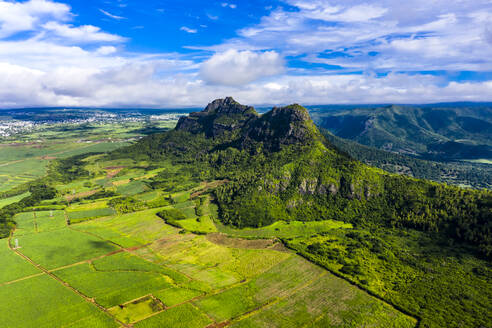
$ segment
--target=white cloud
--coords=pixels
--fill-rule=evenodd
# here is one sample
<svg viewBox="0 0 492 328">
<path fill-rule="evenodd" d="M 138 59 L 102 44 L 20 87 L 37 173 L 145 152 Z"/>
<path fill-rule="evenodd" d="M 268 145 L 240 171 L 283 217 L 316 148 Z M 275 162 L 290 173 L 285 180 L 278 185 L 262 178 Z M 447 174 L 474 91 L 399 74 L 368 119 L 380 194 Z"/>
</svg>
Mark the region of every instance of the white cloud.
<svg viewBox="0 0 492 328">
<path fill-rule="evenodd" d="M 290 1 L 291 4 L 301 9 L 301 15 L 308 18 L 329 21 L 352 22 L 362 22 L 371 20 L 383 16 L 388 11 L 387 9 L 376 5 L 362 4 L 347 7 L 343 5 L 331 5 L 324 1 Z"/>
<path fill-rule="evenodd" d="M 232 9 L 238 8 L 237 7 L 237 5 L 235 4 L 223 2 L 222 4 L 221 2 L 221 6 L 224 7 L 228 7 Z"/>
<path fill-rule="evenodd" d="M 274 49 L 284 56 L 297 56 L 303 61 L 341 67 L 346 70 L 371 71 L 377 70 L 402 71 L 408 68 L 415 71 L 442 70 L 467 70 L 490 71 L 492 67 L 492 37 L 488 25 L 492 18 L 492 3 L 488 0 L 463 1 L 459 0 L 415 0 L 403 2 L 394 0 L 378 0 L 369 2 L 358 0 L 283 0 L 297 10 L 277 8 L 262 18 L 259 24 L 247 27 L 238 31 L 238 36 L 221 44 L 200 48 L 204 50 L 222 51 L 226 49 L 247 50 L 263 50 Z M 344 56 L 331 56 L 335 53 L 344 53 Z"/>
<path fill-rule="evenodd" d="M 242 85 L 256 80 L 261 78 L 279 74 L 284 71 L 284 62 L 280 55 L 274 51 L 260 52 L 242 51 L 230 50 L 222 53 L 216 53 L 209 59 L 203 63 L 200 72 L 201 77 L 206 81 L 213 84 L 232 85 Z"/>
<path fill-rule="evenodd" d="M 101 46 L 96 50 L 96 54 L 101 55 L 108 55 L 113 54 L 117 52 L 117 48 L 113 46 Z"/>
<path fill-rule="evenodd" d="M 120 20 L 126 19 L 126 17 L 118 16 L 110 13 L 102 9 L 99 9 L 100 12 L 104 14 L 104 15 L 113 19 Z"/>
<path fill-rule="evenodd" d="M 120 36 L 104 32 L 98 27 L 90 25 L 86 25 L 75 27 L 71 25 L 67 24 L 61 24 L 57 22 L 51 21 L 41 26 L 46 30 L 53 32 L 57 36 L 64 38 L 71 41 L 78 42 L 121 42 L 125 39 Z"/>
<path fill-rule="evenodd" d="M 489 24 L 492 19 L 490 0 L 463 1 L 455 0 L 415 0 L 403 2 L 394 0 L 363 1 L 359 0 L 284 0 L 296 10 L 275 8 L 256 25 L 239 30 L 236 38 L 205 49 L 212 52 L 200 52 L 186 55 L 131 53 L 125 50 L 123 37 L 109 33 L 91 25 L 75 26 L 70 6 L 47 0 L 34 0 L 19 2 L 0 0 L 0 107 L 53 106 L 147 106 L 152 107 L 203 106 L 212 99 L 231 95 L 246 104 L 283 104 L 297 102 L 303 104 L 338 103 L 415 103 L 468 100 L 477 101 L 492 101 L 492 81 L 464 82 L 449 82 L 446 77 L 419 74 L 420 70 L 449 70 L 492 71 L 492 31 Z M 286 61 L 294 55 L 296 60 L 317 64 L 320 68 L 305 67 L 287 68 Z M 30 32 L 25 39 L 9 37 L 23 31 Z M 324 70 L 323 64 L 341 66 L 339 70 Z M 371 73 L 379 70 L 390 72 L 383 76 Z M 182 31 L 189 32 L 198 30 L 183 26 Z M 365 74 L 353 74 L 355 70 Z"/>
<path fill-rule="evenodd" d="M 202 106 L 215 98 L 231 95 L 241 102 L 248 104 L 284 104 L 297 102 L 305 105 L 329 103 L 417 103 L 464 100 L 475 101 L 492 101 L 492 81 L 469 83 L 452 82 L 442 87 L 442 79 L 427 75 L 391 74 L 383 78 L 370 75 L 323 75 L 293 76 L 283 75 L 272 80 L 255 82 L 244 86 L 230 86 L 212 85 L 196 79 L 194 74 L 174 74 L 163 77 L 157 77 L 158 63 L 128 63 L 108 68 L 88 69 L 75 67 L 60 67 L 46 72 L 0 62 L 0 107 L 51 106 L 147 106 L 151 107 Z"/>
<path fill-rule="evenodd" d="M 13 2 L 0 0 L 0 38 L 7 37 L 19 32 L 26 31 L 33 31 L 43 19 L 53 18 L 59 20 L 68 20 L 70 17 L 70 7 L 64 4 L 54 2 L 47 0 L 32 0 L 25 2 Z"/>
<path fill-rule="evenodd" d="M 183 26 L 179 29 L 182 31 L 193 34 L 197 33 L 197 31 L 198 30 L 194 29 L 184 26 Z"/>
</svg>

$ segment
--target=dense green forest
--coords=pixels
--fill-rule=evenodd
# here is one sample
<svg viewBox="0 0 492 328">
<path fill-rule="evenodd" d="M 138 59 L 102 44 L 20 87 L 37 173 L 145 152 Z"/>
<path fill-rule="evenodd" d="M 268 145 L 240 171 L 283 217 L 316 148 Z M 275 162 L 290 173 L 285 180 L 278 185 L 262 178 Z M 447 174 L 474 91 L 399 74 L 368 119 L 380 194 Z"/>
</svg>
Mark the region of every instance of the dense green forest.
<svg viewBox="0 0 492 328">
<path fill-rule="evenodd" d="M 378 149 L 373 147 L 362 145 L 356 142 L 338 137 L 334 135 L 327 130 L 321 128 L 321 131 L 328 140 L 341 151 L 346 153 L 353 158 L 363 162 L 366 164 L 377 167 L 389 172 L 408 175 L 416 178 L 432 180 L 438 182 L 471 187 L 479 189 L 484 188 L 491 189 L 492 185 L 492 165 L 487 164 L 460 162 L 455 161 L 451 162 L 442 162 L 430 161 Z"/>
</svg>

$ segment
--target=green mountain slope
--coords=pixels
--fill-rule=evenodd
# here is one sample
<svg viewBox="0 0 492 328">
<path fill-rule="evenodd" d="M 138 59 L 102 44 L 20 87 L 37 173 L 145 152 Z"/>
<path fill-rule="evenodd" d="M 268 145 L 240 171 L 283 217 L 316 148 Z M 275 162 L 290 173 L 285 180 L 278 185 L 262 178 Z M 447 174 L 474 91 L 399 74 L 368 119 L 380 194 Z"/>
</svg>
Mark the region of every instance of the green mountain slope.
<svg viewBox="0 0 492 328">
<path fill-rule="evenodd" d="M 490 255 L 492 250 L 491 225 L 492 192 L 467 190 L 391 174 L 363 164 L 336 150 L 316 128 L 306 109 L 298 105 L 276 108 L 260 116 L 250 107 L 240 105 L 230 98 L 214 101 L 203 111 L 181 119 L 175 130 L 147 137 L 132 147 L 116 152 L 113 156 L 157 159 L 172 156 L 177 162 L 190 164 L 196 174 L 204 178 L 230 180 L 215 191 L 222 222 L 240 227 L 260 227 L 281 220 L 293 220 L 310 221 L 336 218 L 362 226 L 377 225 L 388 227 L 409 227 L 423 231 L 438 232 L 441 236 L 468 243 L 484 254 Z"/>
<path fill-rule="evenodd" d="M 423 158 L 437 160 L 444 160 L 492 158 L 492 108 L 485 106 L 468 107 L 464 106 L 450 107 L 426 107 L 396 106 L 386 106 L 388 107 L 347 109 L 323 111 L 315 111 L 316 123 L 338 136 L 343 138 L 352 140 L 362 144 L 398 153 L 415 155 Z"/>
</svg>

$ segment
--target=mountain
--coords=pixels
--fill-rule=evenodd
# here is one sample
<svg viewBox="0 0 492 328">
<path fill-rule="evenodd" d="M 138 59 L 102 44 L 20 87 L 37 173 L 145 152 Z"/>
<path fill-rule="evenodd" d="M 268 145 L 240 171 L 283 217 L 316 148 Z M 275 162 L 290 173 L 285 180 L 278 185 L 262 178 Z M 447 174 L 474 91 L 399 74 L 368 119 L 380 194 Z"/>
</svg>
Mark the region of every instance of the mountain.
<svg viewBox="0 0 492 328">
<path fill-rule="evenodd" d="M 31 250 L 41 254 L 28 245 L 29 238 L 39 239 L 43 232 L 36 229 L 47 210 L 60 210 L 57 215 L 63 227 L 55 226 L 48 232 L 54 249 L 61 249 L 66 238 L 52 238 L 68 230 L 98 238 L 97 249 L 108 240 L 130 246 L 124 256 L 133 254 L 155 263 L 169 265 L 165 271 L 151 267 L 152 273 L 168 275 L 162 295 L 167 293 L 172 282 L 171 298 L 193 291 L 189 305 L 207 313 L 209 304 L 222 318 L 213 317 L 216 326 L 229 325 L 269 326 L 272 317 L 290 320 L 275 323 L 299 326 L 297 322 L 318 327 L 337 326 L 383 325 L 389 308 L 393 327 L 486 327 L 492 319 L 490 308 L 492 272 L 490 265 L 492 250 L 492 191 L 460 188 L 394 174 L 363 164 L 334 146 L 340 142 L 319 131 L 305 108 L 297 104 L 273 109 L 261 115 L 252 107 L 239 104 L 231 98 L 214 100 L 204 110 L 180 119 L 176 129 L 146 136 L 134 144 L 108 153 L 88 153 L 53 161 L 46 176 L 29 186 L 30 196 L 0 209 L 0 235 L 9 236 L 17 224 L 17 234 L 26 232 L 26 216 L 13 214 L 28 211 L 32 213 L 32 237 L 21 235 L 22 251 Z M 343 282 L 322 269 L 305 261 L 292 262 L 280 259 L 282 255 L 296 256 L 292 250 L 366 292 L 372 303 L 362 298 L 349 298 Z M 408 323 L 391 314 L 397 310 L 410 317 Z M 332 307 L 341 305 L 343 317 L 333 317 Z M 76 185 L 82 191 L 69 200 L 69 193 Z M 256 296 L 265 292 L 272 301 L 258 301 Z M 164 320 L 171 325 L 184 318 L 173 316 Z M 79 222 L 72 213 L 90 212 Z M 283 264 L 276 269 L 269 264 L 273 258 Z M 199 276 L 201 282 L 213 283 L 215 287 L 192 282 Z M 117 310 L 130 314 L 125 307 L 125 302 Z M 64 270 L 53 273 L 64 280 Z M 133 262 L 119 262 L 138 269 Z M 92 275 L 99 272 L 85 265 Z M 117 296 L 119 284 L 110 293 Z M 315 267 L 315 271 L 308 270 L 305 264 Z M 92 218 L 96 210 L 100 219 Z M 83 247 L 77 242 L 73 250 Z M 290 286 L 287 294 L 282 287 Z M 109 212 L 117 214 L 104 218 Z"/>
<path fill-rule="evenodd" d="M 391 105 L 386 107 L 325 110 L 314 110 L 317 124 L 342 138 L 349 139 L 368 146 L 403 154 L 408 154 L 431 160 L 492 159 L 492 107 L 486 105 L 480 106 L 424 106 L 420 107 Z"/>
<path fill-rule="evenodd" d="M 278 150 L 283 146 L 295 143 L 304 143 L 312 139 L 321 137 L 310 118 L 307 110 L 298 104 L 280 108 L 275 108 L 260 117 L 253 107 L 241 105 L 230 97 L 224 99 L 218 99 L 209 104 L 202 112 L 191 113 L 189 116 L 180 118 L 176 127 L 176 131 L 186 131 L 195 134 L 202 133 L 206 136 L 216 138 L 225 136 L 231 140 L 236 139 L 237 147 L 244 149 L 259 143 L 270 150 Z"/>
<path fill-rule="evenodd" d="M 492 165 L 478 161 L 457 161 L 447 162 L 426 160 L 410 156 L 382 150 L 377 148 L 360 144 L 354 141 L 338 137 L 325 129 L 321 129 L 324 136 L 335 146 L 340 150 L 348 154 L 352 157 L 368 165 L 377 167 L 392 173 L 402 174 L 421 179 L 426 179 L 438 182 L 463 186 L 479 189 L 484 188 L 492 189 Z"/>
<path fill-rule="evenodd" d="M 231 97 L 214 101 L 203 110 L 180 119 L 175 130 L 149 136 L 132 146 L 116 152 L 112 156 L 157 160 L 165 158 L 189 165 L 190 174 L 206 179 L 219 179 L 229 181 L 215 190 L 215 197 L 219 207 L 221 222 L 239 227 L 261 227 L 279 220 L 292 220 L 311 221 L 329 219 L 337 219 L 361 226 L 405 227 L 430 232 L 437 232 L 442 236 L 473 245 L 479 251 L 490 256 L 492 252 L 491 218 L 492 192 L 468 190 L 392 174 L 366 165 L 337 150 L 318 130 L 305 107 L 298 105 L 275 108 L 261 116 L 251 107 L 238 104 Z"/>
</svg>

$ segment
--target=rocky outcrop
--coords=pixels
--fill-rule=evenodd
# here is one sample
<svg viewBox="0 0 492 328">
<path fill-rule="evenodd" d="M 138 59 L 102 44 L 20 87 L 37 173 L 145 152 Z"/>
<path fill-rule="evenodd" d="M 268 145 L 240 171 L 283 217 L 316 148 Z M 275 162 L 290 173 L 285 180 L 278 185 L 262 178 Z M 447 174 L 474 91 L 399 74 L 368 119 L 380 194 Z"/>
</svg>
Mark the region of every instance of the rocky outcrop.
<svg viewBox="0 0 492 328">
<path fill-rule="evenodd" d="M 257 113 L 253 107 L 242 105 L 237 102 L 231 97 L 227 97 L 227 98 L 215 100 L 209 104 L 207 106 L 203 111 L 190 113 L 187 117 L 181 117 L 176 127 L 176 130 L 183 130 L 194 134 L 203 133 L 208 137 L 219 137 L 223 135 L 227 132 L 231 132 L 237 130 L 242 130 L 249 121 L 258 117 Z"/>
<path fill-rule="evenodd" d="M 230 97 L 214 100 L 202 111 L 189 114 L 189 116 L 180 118 L 175 130 L 183 130 L 194 134 L 203 133 L 208 137 L 220 137 L 229 134 L 236 138 L 238 146 L 242 148 L 254 148 L 258 143 L 262 143 L 263 147 L 268 150 L 276 151 L 283 145 L 288 145 L 296 143 L 304 144 L 313 139 L 319 133 L 305 108 L 297 104 L 284 107 L 275 107 L 260 117 L 253 107 L 240 104 Z"/>
<path fill-rule="evenodd" d="M 249 124 L 241 140 L 241 144 L 246 147 L 250 144 L 261 141 L 268 150 L 278 150 L 282 145 L 299 144 L 304 144 L 314 139 L 319 133 L 309 115 L 308 111 L 300 105 L 296 104 L 284 107 L 275 107 L 271 110 Z"/>
</svg>

